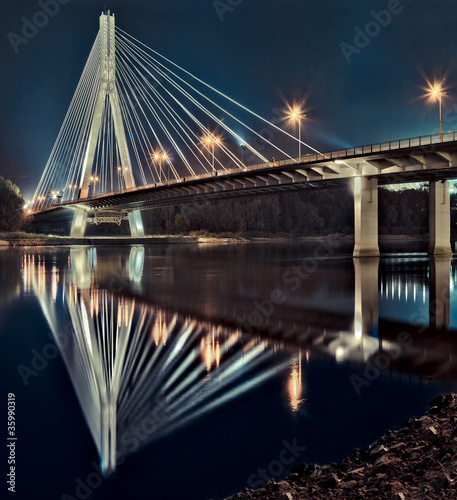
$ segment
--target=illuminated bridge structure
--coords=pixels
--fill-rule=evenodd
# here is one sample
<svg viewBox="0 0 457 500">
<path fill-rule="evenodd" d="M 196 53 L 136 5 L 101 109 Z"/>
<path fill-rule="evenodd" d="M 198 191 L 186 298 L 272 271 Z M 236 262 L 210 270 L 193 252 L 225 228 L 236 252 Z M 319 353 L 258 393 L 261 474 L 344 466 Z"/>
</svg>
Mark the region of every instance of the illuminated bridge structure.
<svg viewBox="0 0 457 500">
<path fill-rule="evenodd" d="M 100 29 L 66 117 L 30 207 L 37 222 L 72 217 L 71 237 L 82 238 L 88 221 L 97 223 L 129 221 L 131 236 L 144 237 L 141 211 L 165 206 L 242 196 L 330 185 L 340 182 L 351 183 L 354 195 L 355 237 L 354 256 L 378 256 L 378 186 L 419 181 L 428 182 L 430 194 L 429 219 L 429 253 L 435 255 L 451 254 L 450 237 L 450 204 L 449 179 L 457 178 L 457 144 L 456 131 L 322 153 L 301 141 L 300 122 L 304 117 L 301 109 L 294 108 L 292 115 L 298 124 L 299 140 L 273 122 L 268 121 L 178 66 L 115 26 L 114 15 L 109 12 L 100 16 Z M 299 157 L 291 157 L 278 146 L 280 139 L 298 142 Z M 250 140 L 244 140 L 238 130 L 250 135 Z M 280 159 L 267 160 L 266 151 Z M 258 122 L 260 126 L 248 125 L 248 118 Z M 313 151 L 302 156 L 302 146 Z M 222 98 L 225 108 L 216 100 Z M 244 121 L 236 115 L 236 109 Z"/>
</svg>

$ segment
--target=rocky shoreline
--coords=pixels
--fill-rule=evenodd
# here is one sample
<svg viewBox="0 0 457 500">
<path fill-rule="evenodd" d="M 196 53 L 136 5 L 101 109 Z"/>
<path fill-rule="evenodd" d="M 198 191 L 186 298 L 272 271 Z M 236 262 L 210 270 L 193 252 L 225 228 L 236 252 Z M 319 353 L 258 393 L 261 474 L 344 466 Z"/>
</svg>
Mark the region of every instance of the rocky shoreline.
<svg viewBox="0 0 457 500">
<path fill-rule="evenodd" d="M 339 463 L 321 466 L 313 464 L 295 466 L 285 480 L 277 482 L 271 480 L 255 490 L 246 489 L 225 500 L 265 499 L 270 500 L 320 499 L 361 499 L 370 498 L 394 500 L 419 499 L 457 499 L 457 394 L 449 394 L 436 397 L 431 401 L 429 410 L 421 419 L 411 418 L 398 430 L 387 432 L 384 436 L 367 448 L 354 450 L 352 455 Z"/>
</svg>

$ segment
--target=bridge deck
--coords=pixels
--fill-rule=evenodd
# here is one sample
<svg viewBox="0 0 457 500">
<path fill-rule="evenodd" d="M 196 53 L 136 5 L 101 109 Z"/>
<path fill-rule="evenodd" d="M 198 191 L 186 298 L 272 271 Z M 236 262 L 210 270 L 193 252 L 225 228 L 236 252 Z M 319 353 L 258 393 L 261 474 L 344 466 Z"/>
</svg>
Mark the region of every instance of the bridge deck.
<svg viewBox="0 0 457 500">
<path fill-rule="evenodd" d="M 457 177 L 457 131 L 440 134 L 404 139 L 338 150 L 320 154 L 309 154 L 295 158 L 275 161 L 247 166 L 243 169 L 235 168 L 217 172 L 216 175 L 206 173 L 189 178 L 175 179 L 71 201 L 66 201 L 35 214 L 39 217 L 59 217 L 68 213 L 76 208 L 83 208 L 91 212 L 98 212 L 142 210 L 166 205 L 192 202 L 199 199 L 220 198 L 281 190 L 302 188 L 310 183 L 334 182 L 357 177 L 377 177 L 379 184 L 388 184 L 434 180 L 442 180 Z"/>
</svg>

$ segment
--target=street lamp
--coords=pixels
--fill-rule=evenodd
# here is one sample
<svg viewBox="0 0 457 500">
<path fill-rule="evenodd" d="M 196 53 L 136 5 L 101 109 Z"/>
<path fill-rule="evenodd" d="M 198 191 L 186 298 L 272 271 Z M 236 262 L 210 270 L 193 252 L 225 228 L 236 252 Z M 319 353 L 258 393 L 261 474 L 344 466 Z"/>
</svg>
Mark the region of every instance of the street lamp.
<svg viewBox="0 0 457 500">
<path fill-rule="evenodd" d="M 211 146 L 212 158 L 212 170 L 213 176 L 215 173 L 215 153 L 214 149 L 215 145 L 220 145 L 221 141 L 218 137 L 209 135 L 205 137 L 202 141 L 206 146 L 208 149 L 210 145 Z"/>
<path fill-rule="evenodd" d="M 165 152 L 161 153 L 156 151 L 152 156 L 151 154 L 151 158 L 157 162 L 159 166 L 159 182 L 162 182 L 162 174 L 161 176 L 162 170 L 162 164 L 163 160 L 168 162 L 168 156 Z M 168 168 L 168 178 L 169 176 L 169 166 Z M 165 178 L 165 173 L 164 176 Z"/>
<path fill-rule="evenodd" d="M 287 117 L 291 123 L 298 123 L 298 156 L 301 157 L 301 122 L 302 118 L 306 117 L 306 114 L 304 114 L 301 105 L 295 105 L 292 107 L 288 106 Z"/>
<path fill-rule="evenodd" d="M 436 79 L 432 82 L 425 74 L 422 74 L 427 86 L 420 86 L 425 92 L 421 95 L 414 99 L 414 101 L 422 99 L 426 99 L 426 103 L 434 102 L 438 101 L 439 109 L 439 125 L 440 141 L 442 138 L 442 102 L 443 98 L 446 94 L 446 79 L 447 78 L 443 77 L 437 80 Z"/>
<path fill-rule="evenodd" d="M 438 83 L 434 83 L 433 86 L 428 89 L 428 96 L 435 101 L 438 100 L 439 104 L 439 121 L 440 139 L 441 141 L 442 133 L 442 96 L 446 93 L 444 92 L 443 91 L 442 82 Z"/>
</svg>

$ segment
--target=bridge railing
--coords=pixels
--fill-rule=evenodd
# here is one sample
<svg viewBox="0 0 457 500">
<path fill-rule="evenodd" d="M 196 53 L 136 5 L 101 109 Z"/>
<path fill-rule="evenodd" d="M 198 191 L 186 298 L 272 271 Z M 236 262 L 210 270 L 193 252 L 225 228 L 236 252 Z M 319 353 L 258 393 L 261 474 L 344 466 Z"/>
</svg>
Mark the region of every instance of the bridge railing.
<svg viewBox="0 0 457 500">
<path fill-rule="evenodd" d="M 456 141 L 456 131 L 452 131 L 439 134 L 434 134 L 379 143 L 337 150 L 325 153 L 312 153 L 300 157 L 284 160 L 276 160 L 266 163 L 251 165 L 246 167 L 246 171 L 258 170 L 270 166 L 286 166 L 298 163 L 305 163 L 329 160 L 336 160 L 360 155 L 405 149 L 413 147 L 419 147 L 441 143 Z M 239 169 L 231 169 L 226 173 L 234 173 L 239 172 Z"/>
</svg>

